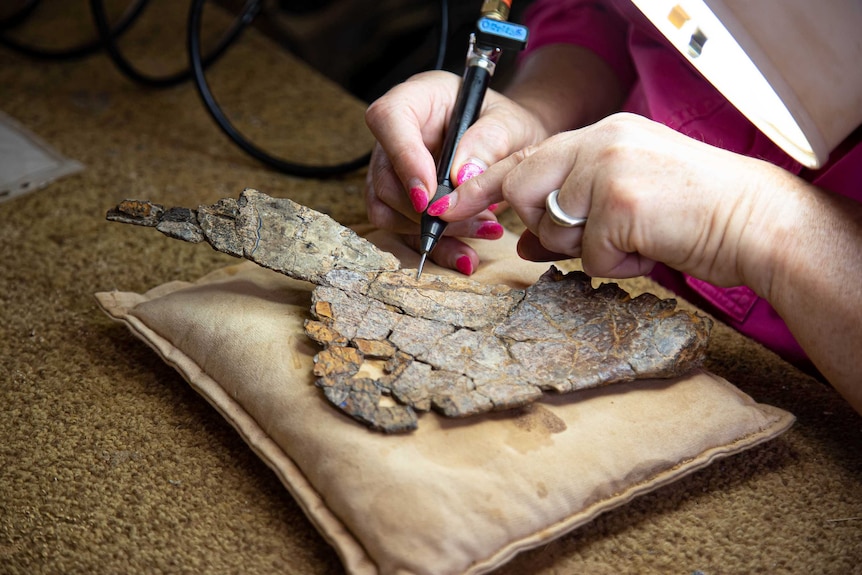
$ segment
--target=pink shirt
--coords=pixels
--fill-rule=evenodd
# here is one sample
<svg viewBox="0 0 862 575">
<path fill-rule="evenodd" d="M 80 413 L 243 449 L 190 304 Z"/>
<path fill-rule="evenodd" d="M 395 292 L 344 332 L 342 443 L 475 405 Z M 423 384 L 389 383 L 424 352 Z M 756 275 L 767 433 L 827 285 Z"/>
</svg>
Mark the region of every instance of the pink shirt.
<svg viewBox="0 0 862 575">
<path fill-rule="evenodd" d="M 624 109 L 645 116 L 701 141 L 742 154 L 767 160 L 823 188 L 862 202 L 862 130 L 857 130 L 833 152 L 827 165 L 817 171 L 806 170 L 758 130 L 740 113 L 674 49 L 634 5 L 625 0 L 537 0 L 526 13 L 525 22 L 531 31 L 527 52 L 549 44 L 560 43 L 575 44 L 588 48 L 604 59 L 615 71 L 628 94 Z M 768 347 L 790 362 L 804 366 L 808 364 L 807 357 L 782 320 L 770 305 L 746 286 L 720 288 L 659 264 L 650 276 L 738 330 Z"/>
</svg>

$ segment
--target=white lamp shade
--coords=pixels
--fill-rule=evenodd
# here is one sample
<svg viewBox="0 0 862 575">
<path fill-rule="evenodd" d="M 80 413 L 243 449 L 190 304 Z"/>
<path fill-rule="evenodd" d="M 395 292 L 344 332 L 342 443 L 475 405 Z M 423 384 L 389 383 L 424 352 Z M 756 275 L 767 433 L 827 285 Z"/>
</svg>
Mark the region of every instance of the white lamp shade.
<svg viewBox="0 0 862 575">
<path fill-rule="evenodd" d="M 822 167 L 833 149 L 862 123 L 862 0 L 633 0 L 636 5 L 715 87 L 763 132 L 797 161 L 810 168 Z"/>
</svg>

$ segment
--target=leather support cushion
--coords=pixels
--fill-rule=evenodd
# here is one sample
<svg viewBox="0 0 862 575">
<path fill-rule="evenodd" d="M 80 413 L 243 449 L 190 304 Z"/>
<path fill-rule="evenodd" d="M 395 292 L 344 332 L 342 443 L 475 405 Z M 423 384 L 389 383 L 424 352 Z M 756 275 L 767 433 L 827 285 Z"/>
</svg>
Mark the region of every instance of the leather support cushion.
<svg viewBox="0 0 862 575">
<path fill-rule="evenodd" d="M 638 496 L 705 466 L 718 457 L 730 455 L 777 436 L 792 424 L 793 415 L 755 402 L 724 379 L 700 370 L 678 379 L 641 381 L 545 398 L 526 408 L 453 421 L 432 413 L 422 414 L 418 431 L 405 435 L 386 435 L 366 429 L 329 405 L 313 383 L 312 358 L 319 348 L 304 335 L 303 323 L 309 316 L 311 286 L 244 262 L 214 272 L 193 283 L 171 282 L 144 293 L 106 292 L 96 294 L 100 305 L 169 363 L 239 431 L 245 441 L 276 473 L 322 535 L 336 549 L 349 574 L 430 573 L 484 573 L 500 565 L 521 550 L 541 545 Z M 475 276 L 482 280 L 521 286 L 534 281 L 547 265 L 522 263 L 514 254 L 514 236 L 478 244 L 484 263 Z M 399 250 L 393 237 L 378 233 L 370 237 L 384 249 Z M 426 273 L 444 273 L 430 266 Z"/>
</svg>

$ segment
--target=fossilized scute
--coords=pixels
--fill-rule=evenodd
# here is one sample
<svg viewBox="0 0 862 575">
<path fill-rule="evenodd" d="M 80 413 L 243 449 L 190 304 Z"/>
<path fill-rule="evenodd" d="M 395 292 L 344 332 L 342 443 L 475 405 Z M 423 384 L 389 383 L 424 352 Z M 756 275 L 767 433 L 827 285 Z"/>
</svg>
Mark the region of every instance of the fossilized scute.
<svg viewBox="0 0 862 575">
<path fill-rule="evenodd" d="M 126 200 L 107 214 L 110 220 L 152 226 L 172 237 L 197 242 L 206 240 L 216 249 L 317 285 L 312 293 L 312 318 L 306 322 L 306 334 L 324 348 L 315 357 L 314 374 L 327 399 L 340 409 L 373 428 L 391 433 L 416 429 L 418 412 L 433 410 L 453 418 L 521 406 L 537 400 L 547 391 L 566 393 L 616 382 L 679 376 L 702 364 L 712 321 L 697 314 L 676 309 L 676 302 L 647 294 L 632 298 L 616 284 L 603 284 L 593 289 L 591 278 L 580 272 L 563 273 L 552 266 L 535 284 L 523 290 L 481 283 L 462 277 L 424 275 L 417 281 L 414 270 L 400 270 L 398 260 L 328 217 L 286 199 L 275 199 L 253 190 L 245 190 L 238 201 L 229 199 L 193 210 L 178 207 L 168 210 L 148 202 Z"/>
<path fill-rule="evenodd" d="M 312 312 L 317 320 L 307 322 L 306 333 L 326 348 L 316 356 L 317 382 L 331 402 L 370 425 L 390 432 L 416 428 L 416 411 L 434 410 L 453 418 L 521 406 L 539 399 L 545 390 L 563 393 L 617 382 L 682 375 L 701 363 L 711 325 L 709 319 L 676 309 L 675 302 L 647 294 L 632 298 L 614 283 L 592 288 L 591 279 L 580 271 L 564 274 L 552 266 L 536 283 L 525 290 L 480 284 L 465 278 L 434 277 L 417 281 L 411 270 L 371 273 L 336 271 L 326 274 L 321 285 L 314 290 Z M 371 377 L 368 372 L 369 360 L 378 362 L 379 374 Z M 383 400 L 389 394 L 395 403 Z"/>
<path fill-rule="evenodd" d="M 225 198 L 210 206 L 200 206 L 196 210 L 180 207 L 166 209 L 161 205 L 139 200 L 125 200 L 107 213 L 107 220 L 153 227 L 170 237 L 194 243 L 206 241 L 215 249 L 233 256 L 248 259 L 260 265 L 297 279 L 319 283 L 323 275 L 333 269 L 343 269 L 375 271 L 400 269 L 400 263 L 393 255 L 379 250 L 371 243 L 326 215 L 287 199 L 273 198 L 256 190 L 248 189 L 243 191 L 239 199 Z"/>
</svg>

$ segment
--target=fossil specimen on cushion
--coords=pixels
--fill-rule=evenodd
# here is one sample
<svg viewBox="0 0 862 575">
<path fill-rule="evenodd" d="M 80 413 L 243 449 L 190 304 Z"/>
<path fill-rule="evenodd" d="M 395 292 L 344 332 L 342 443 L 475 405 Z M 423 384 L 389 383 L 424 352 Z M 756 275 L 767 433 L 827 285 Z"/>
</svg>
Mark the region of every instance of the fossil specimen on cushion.
<svg viewBox="0 0 862 575">
<path fill-rule="evenodd" d="M 464 277 L 423 275 L 418 281 L 413 270 L 401 270 L 398 260 L 327 216 L 286 199 L 275 199 L 254 190 L 245 190 L 238 200 L 224 199 L 209 207 L 168 209 L 146 201 L 126 200 L 107 213 L 109 220 L 155 227 L 169 236 L 193 242 L 207 241 L 216 249 L 313 284 L 312 317 L 306 324 L 306 334 L 324 348 L 315 356 L 315 381 L 332 404 L 373 428 L 393 433 L 417 428 L 417 412 L 432 410 L 454 418 L 521 406 L 539 399 L 545 391 L 565 393 L 617 382 L 679 376 L 702 364 L 712 321 L 698 314 L 676 309 L 676 302 L 647 294 L 632 298 L 616 284 L 591 285 L 591 278 L 580 272 L 562 273 L 552 266 L 534 285 L 522 290 L 502 285 L 486 285 Z"/>
</svg>

